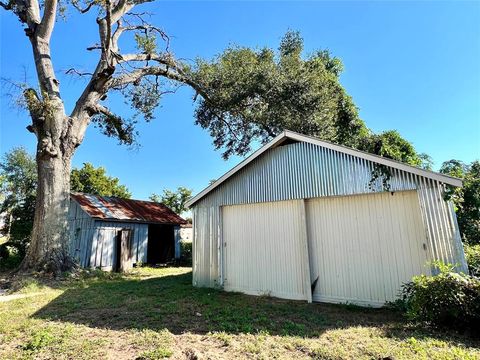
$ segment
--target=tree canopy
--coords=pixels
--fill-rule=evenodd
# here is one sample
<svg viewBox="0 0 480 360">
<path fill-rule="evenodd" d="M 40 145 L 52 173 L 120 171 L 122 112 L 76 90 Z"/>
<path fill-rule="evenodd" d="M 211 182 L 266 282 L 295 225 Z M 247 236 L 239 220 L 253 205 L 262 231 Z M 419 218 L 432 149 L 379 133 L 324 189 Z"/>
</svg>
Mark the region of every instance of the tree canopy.
<svg viewBox="0 0 480 360">
<path fill-rule="evenodd" d="M 162 194 L 160 195 L 154 193 L 149 197 L 151 201 L 162 203 L 178 214 L 181 215 L 188 210 L 186 203 L 192 196 L 192 190 L 185 187 L 179 186 L 176 191 L 172 191 L 167 189 L 164 189 Z"/>
<path fill-rule="evenodd" d="M 113 196 L 123 198 L 130 198 L 131 194 L 125 185 L 121 185 L 119 179 L 115 177 L 111 177 L 106 174 L 106 169 L 102 167 L 95 168 L 91 163 L 84 163 L 82 168 L 78 169 L 73 169 L 71 173 L 71 190 L 75 192 L 80 192 L 103 196 Z"/>
<path fill-rule="evenodd" d="M 251 144 L 255 141 L 266 143 L 285 129 L 316 137 L 339 144 L 348 146 L 420 167 L 431 168 L 432 162 L 428 155 L 417 153 L 413 145 L 402 137 L 397 131 L 392 130 L 377 134 L 373 133 L 359 117 L 358 109 L 340 82 L 343 65 L 340 59 L 331 55 L 328 50 L 319 50 L 308 56 L 303 56 L 303 40 L 298 32 L 289 31 L 283 37 L 277 51 L 267 48 L 257 50 L 243 47 L 230 47 L 211 61 L 198 59 L 190 71 L 193 80 L 207 90 L 208 96 L 200 98 L 196 112 L 196 123 L 208 130 L 217 149 L 223 149 L 223 157 L 227 158 L 233 154 L 244 155 L 251 150 Z"/>
<path fill-rule="evenodd" d="M 360 138 L 368 134 L 368 130 L 360 118 L 351 98 L 340 84 L 339 79 L 343 66 L 339 58 L 334 57 L 326 50 L 320 50 L 303 59 L 303 40 L 298 32 L 289 31 L 282 39 L 277 52 L 268 48 L 264 48 L 256 50 L 243 47 L 230 47 L 210 62 L 199 58 L 191 71 L 192 78 L 207 90 L 208 96 L 200 99 L 196 112 L 196 123 L 209 131 L 214 140 L 214 144 L 217 149 L 224 149 L 223 157 L 227 158 L 233 154 L 243 155 L 250 151 L 252 140 L 260 140 L 263 144 L 285 129 L 316 136 L 326 140 L 352 146 L 357 145 Z"/>
<path fill-rule="evenodd" d="M 477 160 L 468 165 L 461 161 L 452 159 L 443 163 L 439 171 L 445 174 L 463 179 L 463 187 L 459 188 L 447 188 L 447 199 L 451 199 L 455 204 L 458 222 L 463 239 L 466 243 L 473 244 L 480 244 L 480 162 Z"/>
<path fill-rule="evenodd" d="M 23 257 L 25 253 L 26 246 L 29 240 L 31 230 L 33 225 L 37 180 L 37 176 L 35 159 L 22 147 L 18 147 L 5 154 L 0 164 L 0 190 L 2 201 L 0 208 L 0 213 L 6 215 L 4 229 L 0 230 L 8 235 L 9 241 L 8 245 L 14 247 L 19 251 L 19 255 Z"/>
</svg>

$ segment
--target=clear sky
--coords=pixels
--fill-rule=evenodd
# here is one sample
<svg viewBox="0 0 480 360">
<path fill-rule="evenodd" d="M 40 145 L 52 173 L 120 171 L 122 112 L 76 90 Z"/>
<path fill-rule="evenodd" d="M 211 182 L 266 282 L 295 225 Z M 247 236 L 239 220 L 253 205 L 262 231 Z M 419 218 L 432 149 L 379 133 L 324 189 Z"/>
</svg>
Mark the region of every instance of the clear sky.
<svg viewBox="0 0 480 360">
<path fill-rule="evenodd" d="M 171 48 L 178 58 L 192 59 L 198 56 L 210 58 L 219 53 L 229 44 L 277 48 L 280 38 L 288 29 L 299 30 L 305 39 L 305 53 L 325 47 L 342 59 L 345 69 L 340 80 L 359 108 L 361 117 L 371 129 L 377 132 L 395 128 L 420 151 L 433 156 L 437 170 L 443 161 L 454 158 L 469 162 L 480 157 L 480 2 L 308 2 L 202 2 L 172 2 L 158 1 L 143 7 L 157 14 L 151 19 L 171 36 Z M 109 174 L 118 177 L 131 191 L 134 197 L 146 199 L 150 193 L 180 186 L 192 187 L 196 193 L 241 160 L 237 157 L 223 162 L 220 151 L 215 151 L 208 133 L 194 124 L 192 93 L 187 87 L 163 100 L 153 122 L 139 125 L 141 148 L 134 150 L 119 146 L 114 139 L 108 139 L 91 126 L 73 161 L 75 167 L 87 162 L 106 167 Z M 53 56 L 68 112 L 74 104 L 85 82 L 63 75 L 61 71 L 73 67 L 89 70 L 96 59 L 96 54 L 84 50 L 97 41 L 96 25 L 92 17 L 72 15 L 67 22 L 59 21 L 53 39 Z M 35 76 L 30 47 L 19 22 L 10 14 L 0 9 L 1 48 L 1 77 L 14 80 L 35 82 Z M 24 129 L 30 123 L 27 115 L 11 107 L 7 98 L 2 96 L 0 107 L 0 153 L 4 153 L 13 147 L 23 145 L 33 153 L 35 148 L 35 137 Z M 109 105 L 120 114 L 129 112 L 123 101 L 111 101 Z"/>
</svg>

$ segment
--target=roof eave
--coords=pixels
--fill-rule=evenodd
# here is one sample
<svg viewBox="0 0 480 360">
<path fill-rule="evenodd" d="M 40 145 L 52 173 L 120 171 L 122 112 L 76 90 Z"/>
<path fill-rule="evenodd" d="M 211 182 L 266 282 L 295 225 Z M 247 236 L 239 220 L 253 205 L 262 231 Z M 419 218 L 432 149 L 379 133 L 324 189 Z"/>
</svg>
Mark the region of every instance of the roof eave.
<svg viewBox="0 0 480 360">
<path fill-rule="evenodd" d="M 222 176 L 216 181 L 204 189 L 185 204 L 189 208 L 229 178 L 238 171 L 247 165 L 266 151 L 279 145 L 287 139 L 290 139 L 301 142 L 305 142 L 324 147 L 347 154 L 365 159 L 373 162 L 392 167 L 424 177 L 432 179 L 450 185 L 457 187 L 461 187 L 463 183 L 461 179 L 435 172 L 418 168 L 404 163 L 377 155 L 335 144 L 309 136 L 300 134 L 289 130 L 285 130 L 267 144 L 263 146 Z"/>
<path fill-rule="evenodd" d="M 186 202 L 186 206 L 190 208 L 193 204 L 197 202 L 207 194 L 220 185 L 232 175 L 244 167 L 256 158 L 262 154 L 269 149 L 279 145 L 287 138 L 287 134 L 285 130 L 272 140 L 257 150 L 249 156 L 243 160 L 233 168 L 223 175 L 217 180 L 212 184 L 208 186 L 190 200 Z"/>
</svg>

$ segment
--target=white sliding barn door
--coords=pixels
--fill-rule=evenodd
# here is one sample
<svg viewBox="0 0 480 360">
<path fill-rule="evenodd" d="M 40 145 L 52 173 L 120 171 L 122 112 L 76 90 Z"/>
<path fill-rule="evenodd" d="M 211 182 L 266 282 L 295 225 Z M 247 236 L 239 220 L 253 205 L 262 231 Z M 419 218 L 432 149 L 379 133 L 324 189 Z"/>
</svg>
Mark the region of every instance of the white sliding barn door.
<svg viewBox="0 0 480 360">
<path fill-rule="evenodd" d="M 348 302 L 376 306 L 396 299 L 402 284 L 409 281 L 413 275 L 428 273 L 425 229 L 423 225 L 416 191 L 399 192 L 311 199 L 306 201 L 307 230 L 309 246 L 311 281 L 318 279 L 313 294 L 313 301 L 332 302 Z"/>
<path fill-rule="evenodd" d="M 303 200 L 227 206 L 222 207 L 224 252 L 223 251 L 224 289 L 228 291 L 236 291 L 254 295 L 269 295 L 281 298 L 296 299 L 309 299 L 308 263 L 304 209 Z"/>
</svg>

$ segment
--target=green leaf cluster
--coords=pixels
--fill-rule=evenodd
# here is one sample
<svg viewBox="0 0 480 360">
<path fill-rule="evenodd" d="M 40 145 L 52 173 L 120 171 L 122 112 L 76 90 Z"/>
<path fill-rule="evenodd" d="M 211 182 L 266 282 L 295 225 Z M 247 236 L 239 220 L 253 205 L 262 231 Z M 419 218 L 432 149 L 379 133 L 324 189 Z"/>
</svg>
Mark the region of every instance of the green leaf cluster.
<svg viewBox="0 0 480 360">
<path fill-rule="evenodd" d="M 192 194 L 192 190 L 185 187 L 179 186 L 176 191 L 172 191 L 167 189 L 164 189 L 161 195 L 154 193 L 149 197 L 151 201 L 158 202 L 163 204 L 172 210 L 176 213 L 180 215 L 188 210 L 186 205 L 187 201 L 191 198 Z"/>
<path fill-rule="evenodd" d="M 134 37 L 136 44 L 137 49 L 146 54 L 154 54 L 156 51 L 157 45 L 156 40 L 156 36 L 153 34 L 144 34 L 136 33 L 135 32 Z"/>
<path fill-rule="evenodd" d="M 453 201 L 457 215 L 458 222 L 463 241 L 469 244 L 480 244 L 480 161 L 476 160 L 470 164 L 466 164 L 459 160 L 450 160 L 443 163 L 439 172 L 452 176 L 463 179 L 463 186 L 459 188 L 452 187 L 448 187 L 446 193 L 446 199 Z"/>
<path fill-rule="evenodd" d="M 103 196 L 111 196 L 123 198 L 130 198 L 131 194 L 125 185 L 121 185 L 119 179 L 115 177 L 111 177 L 106 174 L 106 169 L 102 167 L 95 168 L 91 163 L 84 163 L 82 168 L 78 169 L 73 169 L 71 173 L 71 191 L 91 194 Z"/>
<path fill-rule="evenodd" d="M 276 53 L 268 48 L 255 50 L 243 47 L 230 47 L 212 61 L 198 59 L 191 76 L 208 94 L 208 98 L 201 99 L 196 110 L 196 123 L 209 131 L 214 140 L 214 144 L 217 149 L 224 148 L 223 158 L 227 158 L 234 154 L 243 155 L 249 152 L 252 141 L 259 140 L 264 143 L 285 129 L 315 136 L 338 143 L 354 146 L 369 131 L 358 115 L 358 111 L 353 102 L 339 82 L 339 77 L 343 67 L 339 59 L 331 56 L 327 50 L 318 51 L 304 59 L 302 55 L 303 47 L 303 40 L 297 32 L 288 32 L 283 38 Z"/>
<path fill-rule="evenodd" d="M 438 263 L 439 274 L 432 276 L 423 275 L 414 277 L 410 283 L 404 285 L 402 297 L 408 318 L 417 321 L 426 322 L 434 326 L 462 329 L 469 329 L 473 331 L 479 331 L 478 326 L 480 322 L 480 281 L 478 278 L 461 273 L 453 272 L 453 266 Z"/>
<path fill-rule="evenodd" d="M 480 277 L 480 244 L 473 245 L 465 244 L 464 243 L 464 247 L 465 255 L 469 270 L 470 274 L 474 275 L 475 276 Z"/>
<path fill-rule="evenodd" d="M 8 246 L 12 247 L 18 250 L 19 256 L 23 257 L 29 240 L 34 218 L 37 180 L 37 171 L 35 159 L 22 147 L 18 147 L 5 154 L 0 164 L 0 213 L 4 215 L 5 222 L 3 227 L 0 231 L 8 236 Z M 7 252 L 2 252 L 4 256 Z"/>
</svg>

